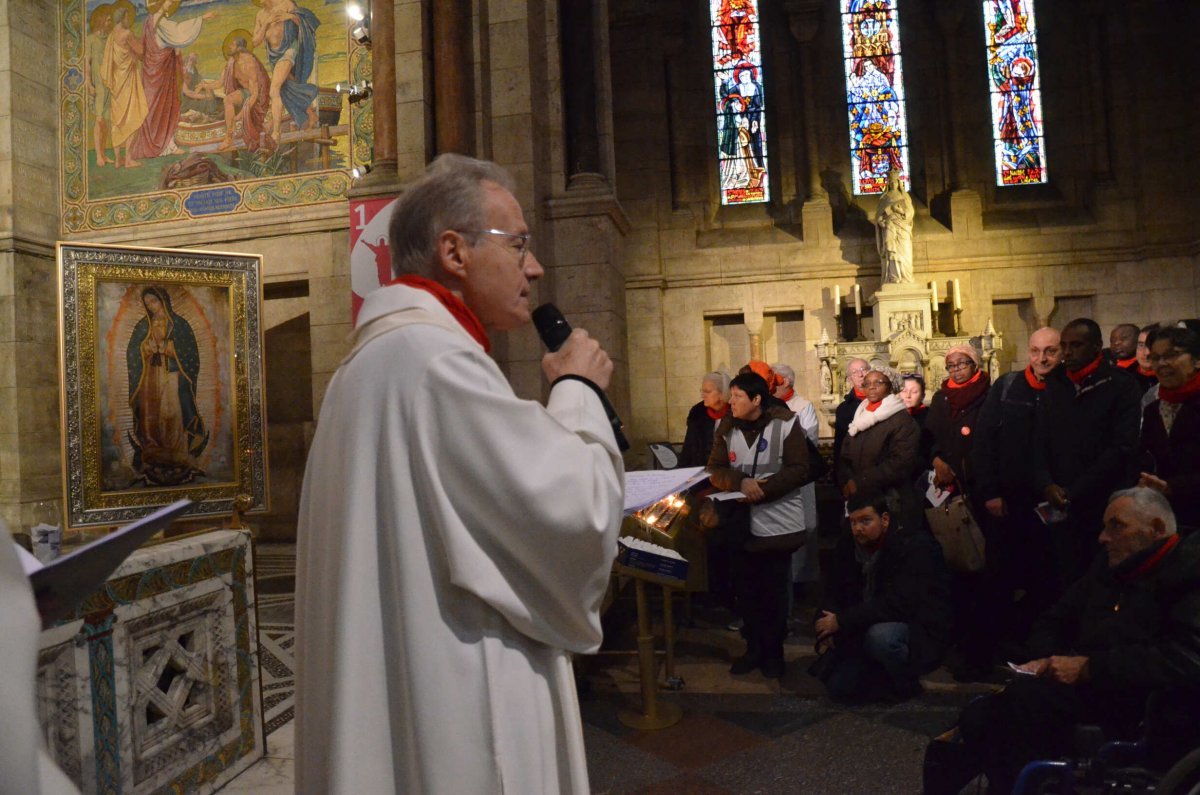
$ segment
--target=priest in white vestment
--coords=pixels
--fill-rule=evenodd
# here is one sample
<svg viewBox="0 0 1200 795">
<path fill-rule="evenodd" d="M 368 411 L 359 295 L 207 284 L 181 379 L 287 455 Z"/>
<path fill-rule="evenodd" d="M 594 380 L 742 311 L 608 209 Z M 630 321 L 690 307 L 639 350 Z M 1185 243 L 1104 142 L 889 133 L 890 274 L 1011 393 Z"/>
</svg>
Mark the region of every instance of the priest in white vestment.
<svg viewBox="0 0 1200 795">
<path fill-rule="evenodd" d="M 377 795 L 384 793 L 588 793 L 580 717 L 569 654 L 593 652 L 601 642 L 598 610 L 607 582 L 621 516 L 624 469 L 598 393 L 608 384 L 613 365 L 599 345 L 580 330 L 541 363 L 552 387 L 547 405 L 517 398 L 488 352 L 487 330 L 508 330 L 529 323 L 529 285 L 542 274 L 508 176 L 493 164 L 445 154 L 403 191 L 389 229 L 396 281 L 368 295 L 358 316 L 354 347 L 328 386 L 307 468 L 300 510 L 297 593 L 296 791 Z"/>
</svg>

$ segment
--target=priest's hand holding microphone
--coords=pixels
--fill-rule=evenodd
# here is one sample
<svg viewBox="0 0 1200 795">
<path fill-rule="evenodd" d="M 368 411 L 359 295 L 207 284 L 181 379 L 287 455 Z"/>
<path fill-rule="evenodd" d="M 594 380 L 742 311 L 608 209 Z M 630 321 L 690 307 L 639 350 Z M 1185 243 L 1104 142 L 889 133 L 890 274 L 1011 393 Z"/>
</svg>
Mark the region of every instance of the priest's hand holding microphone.
<svg viewBox="0 0 1200 795">
<path fill-rule="evenodd" d="M 540 306 L 532 312 L 533 321 L 539 335 L 549 352 L 544 355 L 542 362 L 543 371 L 552 385 L 563 378 L 579 380 L 593 388 L 603 404 L 619 449 L 623 452 L 629 449 L 629 444 L 622 431 L 622 423 L 604 392 L 610 383 L 613 367 L 613 363 L 597 341 L 593 339 L 582 329 L 573 330 L 560 311 L 551 302 Z"/>
</svg>

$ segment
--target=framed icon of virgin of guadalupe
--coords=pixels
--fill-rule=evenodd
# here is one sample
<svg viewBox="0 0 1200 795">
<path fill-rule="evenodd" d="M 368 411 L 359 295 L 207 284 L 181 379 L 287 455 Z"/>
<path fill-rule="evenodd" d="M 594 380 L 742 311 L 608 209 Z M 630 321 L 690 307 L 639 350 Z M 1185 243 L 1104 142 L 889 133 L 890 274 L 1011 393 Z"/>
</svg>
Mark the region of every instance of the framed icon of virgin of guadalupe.
<svg viewBox="0 0 1200 795">
<path fill-rule="evenodd" d="M 268 510 L 267 457 L 261 322 L 261 257 L 255 255 L 62 243 L 58 245 L 60 378 L 65 520 L 69 528 L 123 524 L 185 496 L 193 501 L 189 516 L 232 513 L 234 500 L 244 493 L 252 498 L 252 511 Z"/>
</svg>

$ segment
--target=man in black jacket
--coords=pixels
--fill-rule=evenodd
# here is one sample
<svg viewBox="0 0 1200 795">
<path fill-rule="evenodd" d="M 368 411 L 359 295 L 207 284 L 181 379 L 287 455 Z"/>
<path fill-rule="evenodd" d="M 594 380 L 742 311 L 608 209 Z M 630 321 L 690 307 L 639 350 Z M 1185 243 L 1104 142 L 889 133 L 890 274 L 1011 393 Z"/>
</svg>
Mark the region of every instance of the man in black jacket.
<svg viewBox="0 0 1200 795">
<path fill-rule="evenodd" d="M 1028 645 L 1031 660 L 1017 667 L 1022 671 L 1002 692 L 971 702 L 962 713 L 959 726 L 964 750 L 988 775 L 989 791 L 1008 792 L 1022 766 L 1032 760 L 1070 754 L 1076 723 L 1100 724 L 1108 738 L 1131 737 L 1144 716 L 1151 763 L 1166 767 L 1200 741 L 1194 717 L 1200 686 L 1200 535 L 1183 538 L 1176 533 L 1175 519 L 1165 498 L 1151 489 L 1136 488 L 1115 492 L 1108 503 L 1099 540 L 1105 551 L 1085 577 L 1077 581 L 1038 625 Z M 948 780 L 944 787 L 926 787 L 926 793 L 959 792 Z"/>
<path fill-rule="evenodd" d="M 1052 604 L 1058 593 L 1047 585 L 1056 579 L 1045 529 L 1033 511 L 1038 500 L 1028 462 L 1035 443 L 1035 427 L 1038 403 L 1046 388 L 1046 379 L 1061 363 L 1060 333 L 1049 327 L 1034 331 L 1028 342 L 1029 365 L 1022 371 L 1004 374 L 992 386 L 976 421 L 970 463 L 975 485 L 974 502 L 984 509 L 978 516 L 987 541 L 988 591 L 986 601 L 992 620 L 986 620 L 988 635 L 998 641 L 1006 635 L 1024 641 L 1034 618 Z M 1025 593 L 1019 609 L 1014 609 L 1013 596 L 1018 589 Z"/>
<path fill-rule="evenodd" d="M 819 657 L 814 673 L 823 680 L 830 698 L 847 701 L 910 697 L 920 691 L 918 676 L 936 667 L 947 645 L 951 618 L 948 575 L 940 548 L 925 529 L 908 530 L 892 520 L 896 513 L 879 492 L 857 492 L 848 502 L 850 533 L 842 535 L 835 554 L 835 565 L 821 612 L 815 623 Z"/>
<path fill-rule="evenodd" d="M 871 369 L 871 364 L 862 358 L 851 359 L 847 366 L 847 372 L 851 389 L 835 410 L 833 459 L 834 465 L 834 480 L 839 487 L 843 485 L 838 477 L 837 468 L 841 446 L 848 432 L 849 425 L 853 419 L 859 403 L 866 397 L 863 391 L 863 380 L 865 376 Z"/>
<path fill-rule="evenodd" d="M 1134 483 L 1133 470 L 1139 438 L 1141 390 L 1130 374 L 1103 360 L 1101 353 L 1103 341 L 1099 326 L 1091 319 L 1077 319 L 1068 324 L 1061 333 L 1064 367 L 1054 371 L 1046 378 L 1046 387 L 1039 402 L 1034 451 L 1034 484 L 1048 504 L 1065 513 L 1065 518 L 1051 523 L 1050 536 L 1055 551 L 1060 591 L 1084 573 L 1096 550 L 1095 528 L 1099 525 L 1106 497 L 1116 489 Z"/>
</svg>

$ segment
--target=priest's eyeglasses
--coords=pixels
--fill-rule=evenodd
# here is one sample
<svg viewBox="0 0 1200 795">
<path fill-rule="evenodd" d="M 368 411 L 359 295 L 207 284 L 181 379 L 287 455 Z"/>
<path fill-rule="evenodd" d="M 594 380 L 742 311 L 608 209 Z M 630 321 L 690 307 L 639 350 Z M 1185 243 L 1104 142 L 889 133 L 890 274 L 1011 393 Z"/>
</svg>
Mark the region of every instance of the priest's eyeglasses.
<svg viewBox="0 0 1200 795">
<path fill-rule="evenodd" d="M 481 230 L 475 230 L 475 234 L 481 234 L 501 236 L 516 239 L 520 241 L 519 245 L 515 247 L 508 247 L 518 255 L 517 263 L 519 268 L 523 268 L 524 261 L 530 250 L 532 237 L 531 233 L 520 234 L 494 229 L 485 229 Z M 465 232 L 469 230 L 461 230 Z"/>
</svg>

